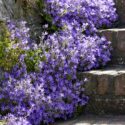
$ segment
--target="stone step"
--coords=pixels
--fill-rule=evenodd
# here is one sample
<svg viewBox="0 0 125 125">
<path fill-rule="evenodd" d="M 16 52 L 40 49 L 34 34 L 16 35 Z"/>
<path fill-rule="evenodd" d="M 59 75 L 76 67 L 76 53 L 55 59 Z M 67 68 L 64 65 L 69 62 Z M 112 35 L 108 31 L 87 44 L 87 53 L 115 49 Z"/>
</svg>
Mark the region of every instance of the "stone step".
<svg viewBox="0 0 125 125">
<path fill-rule="evenodd" d="M 125 114 L 125 77 L 125 67 L 121 66 L 115 66 L 111 67 L 108 67 L 104 69 L 99 70 L 95 70 L 79 73 L 79 78 L 87 78 L 88 80 L 87 84 L 85 86 L 85 92 L 90 98 L 89 104 L 85 107 L 85 112 L 90 113 L 104 114 L 106 113 L 121 114 Z"/>
<path fill-rule="evenodd" d="M 113 29 L 107 29 L 98 31 L 102 34 L 100 35 L 104 35 L 109 41 L 111 41 L 112 44 L 111 44 L 113 48 L 112 53 L 111 64 L 123 64 L 124 66 L 125 62 L 125 28 L 117 28 Z"/>
<path fill-rule="evenodd" d="M 63 121 L 56 122 L 54 125 L 125 125 L 125 115 L 104 115 L 100 116 L 96 115 L 82 115 L 76 118 L 69 119 L 66 121 L 63 120 Z"/>
<path fill-rule="evenodd" d="M 125 25 L 125 0 L 114 0 L 116 5 L 118 16 L 119 19 L 118 20 L 120 25 Z"/>
</svg>

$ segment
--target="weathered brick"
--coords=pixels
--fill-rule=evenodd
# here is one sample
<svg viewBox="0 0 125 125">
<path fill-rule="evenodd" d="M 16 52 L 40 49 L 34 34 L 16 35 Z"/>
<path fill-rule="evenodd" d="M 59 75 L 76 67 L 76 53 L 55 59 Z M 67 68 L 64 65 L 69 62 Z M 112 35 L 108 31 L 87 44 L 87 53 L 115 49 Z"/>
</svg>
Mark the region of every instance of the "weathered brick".
<svg viewBox="0 0 125 125">
<path fill-rule="evenodd" d="M 101 95 L 106 95 L 104 94 L 108 93 L 108 87 L 110 83 L 109 84 L 110 81 L 108 77 L 109 76 L 103 75 L 102 76 L 98 76 L 98 80 L 97 78 L 98 84 L 98 94 Z"/>
<path fill-rule="evenodd" d="M 120 75 L 116 77 L 115 84 L 115 95 L 121 95 L 119 96 L 125 95 L 125 75 Z"/>
</svg>

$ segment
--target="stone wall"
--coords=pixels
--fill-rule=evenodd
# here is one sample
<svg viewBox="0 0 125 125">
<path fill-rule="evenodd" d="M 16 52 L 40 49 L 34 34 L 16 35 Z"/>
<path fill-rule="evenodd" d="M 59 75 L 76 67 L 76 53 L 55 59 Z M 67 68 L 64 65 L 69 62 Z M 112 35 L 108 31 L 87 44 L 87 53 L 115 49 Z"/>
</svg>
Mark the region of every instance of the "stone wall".
<svg viewBox="0 0 125 125">
<path fill-rule="evenodd" d="M 9 19 L 18 20 L 16 19 L 26 20 L 28 22 L 28 26 L 29 26 L 33 34 L 32 36 L 37 39 L 41 33 L 41 17 L 39 13 L 40 13 L 39 9 L 37 9 L 37 6 L 35 0 L 0 0 L 0 20 L 5 21 Z"/>
<path fill-rule="evenodd" d="M 15 0 L 0 0 L 0 20 L 12 19 L 19 18 L 22 16 L 23 10 L 20 5 L 19 2 L 19 0 L 18 1 L 17 3 Z"/>
</svg>

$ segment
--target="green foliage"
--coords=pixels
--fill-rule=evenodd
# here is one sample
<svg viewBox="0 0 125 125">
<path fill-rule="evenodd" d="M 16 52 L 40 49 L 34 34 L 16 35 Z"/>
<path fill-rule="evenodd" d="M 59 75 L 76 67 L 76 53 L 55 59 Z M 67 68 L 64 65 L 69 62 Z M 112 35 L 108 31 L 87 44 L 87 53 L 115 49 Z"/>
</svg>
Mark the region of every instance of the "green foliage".
<svg viewBox="0 0 125 125">
<path fill-rule="evenodd" d="M 11 68 L 17 63 L 18 63 L 18 59 L 19 57 L 23 52 L 24 51 L 18 48 L 13 49 L 12 46 L 14 43 L 15 42 L 10 40 L 10 35 L 6 26 L 5 23 L 1 22 L 0 23 L 0 28 L 1 26 L 0 31 L 0 68 L 1 68 L 6 71 L 10 71 Z"/>
<path fill-rule="evenodd" d="M 29 72 L 34 71 L 39 71 L 38 66 L 39 62 L 42 61 L 46 61 L 46 57 L 42 54 L 42 50 L 40 49 L 36 49 L 38 50 L 30 50 L 26 52 L 27 57 L 26 55 L 25 60 L 25 62 L 27 67 L 27 71 Z"/>
<path fill-rule="evenodd" d="M 41 19 L 41 24 L 44 25 L 44 24 L 48 24 L 48 27 L 47 32 L 50 33 L 50 34 L 55 32 L 56 31 L 61 30 L 59 29 L 61 28 L 56 25 L 52 23 L 52 19 L 53 20 L 50 14 L 46 13 L 43 11 L 45 7 L 44 0 L 36 0 L 37 8 L 38 6 L 39 16 L 40 14 L 42 21 Z"/>
<path fill-rule="evenodd" d="M 78 106 L 74 114 L 74 117 L 78 117 L 79 116 L 84 112 L 85 112 L 85 107 L 83 106 Z"/>
<path fill-rule="evenodd" d="M 33 50 L 27 50 L 25 51 L 20 48 L 16 47 L 18 48 L 12 48 L 13 44 L 18 42 L 18 39 L 17 39 L 14 41 L 10 40 L 10 34 L 5 24 L 6 23 L 0 22 L 0 28 L 1 26 L 0 31 L 0 68 L 5 71 L 10 71 L 14 65 L 19 64 L 19 56 L 22 54 L 26 54 L 25 61 L 27 67 L 27 71 L 29 72 L 32 71 L 36 71 L 40 70 L 38 68 L 39 61 L 45 61 L 46 59 L 44 55 L 43 56 L 42 51 L 41 49 Z"/>
</svg>

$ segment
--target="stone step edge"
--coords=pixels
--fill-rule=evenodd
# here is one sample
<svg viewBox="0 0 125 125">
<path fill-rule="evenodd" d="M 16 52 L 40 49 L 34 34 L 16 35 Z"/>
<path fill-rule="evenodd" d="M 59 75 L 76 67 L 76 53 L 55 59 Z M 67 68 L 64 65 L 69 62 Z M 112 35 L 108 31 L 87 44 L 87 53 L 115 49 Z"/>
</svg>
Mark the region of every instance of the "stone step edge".
<svg viewBox="0 0 125 125">
<path fill-rule="evenodd" d="M 117 95 L 121 96 L 125 96 L 125 67 L 121 66 L 117 66 L 119 67 L 108 67 L 104 69 L 99 70 L 99 69 L 97 70 L 93 70 L 84 72 L 80 72 L 78 73 L 78 77 L 81 81 L 82 80 L 85 78 L 87 78 L 88 81 L 86 82 L 85 87 L 85 94 L 90 95 L 106 95 L 119 96 Z"/>
<path fill-rule="evenodd" d="M 83 75 L 87 74 L 88 76 L 88 74 L 95 75 L 100 75 L 98 76 L 103 75 L 117 76 L 120 75 L 125 74 L 125 65 L 115 65 L 113 66 L 109 66 L 102 69 L 94 69 L 89 71 L 79 72 L 78 71 L 78 75 Z"/>
<path fill-rule="evenodd" d="M 100 29 L 97 31 L 102 32 L 107 32 L 105 31 L 110 32 L 108 31 L 117 32 L 121 31 L 119 32 L 125 31 L 125 28 L 113 28 L 109 29 Z"/>
</svg>

